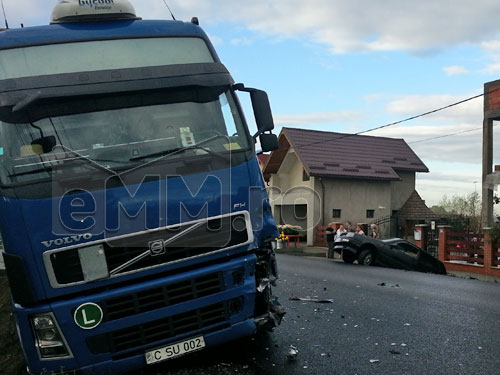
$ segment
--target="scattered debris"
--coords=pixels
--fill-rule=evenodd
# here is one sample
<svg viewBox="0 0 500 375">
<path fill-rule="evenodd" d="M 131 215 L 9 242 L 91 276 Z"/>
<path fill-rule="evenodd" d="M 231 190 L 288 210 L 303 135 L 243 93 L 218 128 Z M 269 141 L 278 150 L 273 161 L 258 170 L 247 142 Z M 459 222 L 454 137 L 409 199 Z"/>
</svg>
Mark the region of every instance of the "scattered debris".
<svg viewBox="0 0 500 375">
<path fill-rule="evenodd" d="M 377 359 L 370 359 L 370 363 L 373 363 L 371 364 L 375 363 L 379 363 L 380 361 Z"/>
<path fill-rule="evenodd" d="M 261 293 L 267 288 L 268 288 L 271 282 L 270 283 L 270 279 L 266 278 L 262 278 L 264 279 L 261 279 L 259 286 L 258 285 L 257 290 L 260 294 Z"/>
<path fill-rule="evenodd" d="M 289 298 L 290 301 L 297 301 L 308 302 L 319 303 L 323 304 L 334 303 L 334 300 L 332 299 L 321 299 L 305 297 L 298 297 L 294 296 Z"/>
<path fill-rule="evenodd" d="M 287 357 L 288 361 L 295 361 L 298 355 L 298 350 L 296 346 L 290 345 L 290 348 L 287 354 Z"/>
<path fill-rule="evenodd" d="M 384 287 L 396 288 L 400 288 L 399 284 L 391 285 L 393 284 L 387 284 L 384 282 L 383 282 L 376 285 Z"/>
</svg>

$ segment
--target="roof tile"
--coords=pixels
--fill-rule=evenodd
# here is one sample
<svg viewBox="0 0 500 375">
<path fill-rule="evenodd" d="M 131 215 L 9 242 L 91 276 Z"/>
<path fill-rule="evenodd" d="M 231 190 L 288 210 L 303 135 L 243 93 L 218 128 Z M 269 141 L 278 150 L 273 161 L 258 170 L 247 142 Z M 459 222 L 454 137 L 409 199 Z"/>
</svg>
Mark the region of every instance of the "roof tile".
<svg viewBox="0 0 500 375">
<path fill-rule="evenodd" d="M 394 180 L 398 180 L 399 176 L 396 171 L 400 170 L 418 172 L 428 172 L 429 170 L 403 139 L 346 134 L 330 132 L 290 128 L 283 128 L 280 137 L 280 144 L 292 147 L 308 172 L 312 176 L 360 178 Z M 285 154 L 282 150 L 272 154 L 265 172 L 272 173 L 277 173 Z"/>
</svg>

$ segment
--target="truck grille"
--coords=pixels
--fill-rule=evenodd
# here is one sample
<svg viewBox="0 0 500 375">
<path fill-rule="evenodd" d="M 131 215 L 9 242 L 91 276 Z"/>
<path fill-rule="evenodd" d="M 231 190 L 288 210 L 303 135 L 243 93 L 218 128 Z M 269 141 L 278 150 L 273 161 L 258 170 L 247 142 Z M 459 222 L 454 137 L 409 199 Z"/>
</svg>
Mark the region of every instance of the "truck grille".
<svg viewBox="0 0 500 375">
<path fill-rule="evenodd" d="M 159 341 L 171 338 L 194 331 L 200 331 L 212 326 L 223 323 L 227 320 L 226 308 L 224 303 L 219 303 L 204 308 L 198 309 L 139 325 L 97 336 L 87 337 L 87 344 L 91 352 L 95 354 L 114 353 L 139 347 Z"/>
<path fill-rule="evenodd" d="M 164 252 L 154 256 L 148 256 L 115 273 L 117 274 L 129 272 L 206 254 L 225 248 L 243 244 L 249 240 L 244 215 L 236 215 L 219 219 L 210 220 L 191 232 L 174 240 L 167 245 Z M 105 252 L 108 269 L 112 272 L 145 253 L 149 251 L 149 243 L 157 241 L 168 241 L 181 232 L 190 229 L 194 224 L 189 224 L 167 231 L 163 231 L 131 237 L 116 241 L 108 241 L 105 247 Z"/>
<path fill-rule="evenodd" d="M 219 272 L 209 275 L 173 284 L 155 288 L 115 298 L 104 300 L 99 304 L 103 310 L 104 316 L 104 321 L 111 321 L 162 308 L 184 302 L 218 293 L 224 291 L 224 286 L 222 276 Z"/>
<path fill-rule="evenodd" d="M 228 248 L 248 244 L 250 240 L 251 228 L 246 214 L 241 213 L 195 223 L 183 224 L 173 227 L 115 239 L 110 239 L 100 244 L 104 252 L 106 264 L 110 276 L 117 276 L 125 273 L 134 272 L 153 267 L 204 255 Z M 80 284 L 94 280 L 85 280 L 85 265 L 82 265 L 78 248 L 72 248 L 48 253 L 44 255 L 51 285 L 55 287 L 60 287 L 70 284 Z"/>
</svg>

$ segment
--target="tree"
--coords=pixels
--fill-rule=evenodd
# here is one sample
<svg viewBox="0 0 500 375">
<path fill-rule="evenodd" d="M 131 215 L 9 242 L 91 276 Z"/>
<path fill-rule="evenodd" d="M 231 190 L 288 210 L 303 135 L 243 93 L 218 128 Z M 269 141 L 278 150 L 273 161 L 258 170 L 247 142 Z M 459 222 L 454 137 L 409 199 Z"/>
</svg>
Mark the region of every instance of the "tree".
<svg viewBox="0 0 500 375">
<path fill-rule="evenodd" d="M 479 233 L 481 226 L 481 198 L 478 192 L 473 192 L 473 193 L 462 195 L 453 195 L 452 197 L 444 196 L 439 203 L 434 212 L 441 214 L 445 213 L 445 216 L 458 218 L 463 220 L 465 223 L 464 227 L 468 227 L 468 229 Z"/>
</svg>

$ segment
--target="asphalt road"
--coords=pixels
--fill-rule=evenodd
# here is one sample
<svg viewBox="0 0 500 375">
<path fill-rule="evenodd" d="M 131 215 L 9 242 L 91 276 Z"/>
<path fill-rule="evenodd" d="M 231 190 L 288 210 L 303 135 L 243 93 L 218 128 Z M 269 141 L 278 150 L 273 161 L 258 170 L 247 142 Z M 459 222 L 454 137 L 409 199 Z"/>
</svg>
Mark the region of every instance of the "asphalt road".
<svg viewBox="0 0 500 375">
<path fill-rule="evenodd" d="M 145 374 L 279 374 L 482 374 L 500 374 L 500 285 L 474 280 L 380 268 L 344 264 L 330 260 L 278 255 L 281 279 L 274 291 L 288 311 L 283 324 L 271 334 L 236 342 L 150 368 Z M 319 299 L 333 299 L 333 303 L 324 304 L 289 300 L 292 297 L 307 297 Z M 294 362 L 287 359 L 291 344 L 297 348 L 298 354 Z"/>
</svg>

